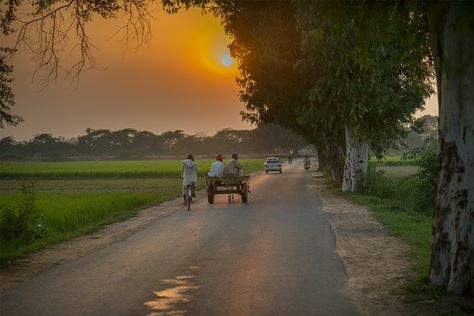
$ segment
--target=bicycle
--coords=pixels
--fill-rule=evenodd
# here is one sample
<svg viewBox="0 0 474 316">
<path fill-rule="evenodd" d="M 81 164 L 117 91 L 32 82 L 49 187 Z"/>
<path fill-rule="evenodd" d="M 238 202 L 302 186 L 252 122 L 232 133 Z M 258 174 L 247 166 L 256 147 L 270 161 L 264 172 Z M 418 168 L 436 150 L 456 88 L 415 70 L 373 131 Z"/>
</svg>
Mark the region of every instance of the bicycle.
<svg viewBox="0 0 474 316">
<path fill-rule="evenodd" d="M 193 191 L 194 183 L 189 183 L 191 184 L 187 184 L 185 188 L 186 202 L 187 210 L 190 211 L 190 206 L 192 201 L 193 195 Z"/>
</svg>

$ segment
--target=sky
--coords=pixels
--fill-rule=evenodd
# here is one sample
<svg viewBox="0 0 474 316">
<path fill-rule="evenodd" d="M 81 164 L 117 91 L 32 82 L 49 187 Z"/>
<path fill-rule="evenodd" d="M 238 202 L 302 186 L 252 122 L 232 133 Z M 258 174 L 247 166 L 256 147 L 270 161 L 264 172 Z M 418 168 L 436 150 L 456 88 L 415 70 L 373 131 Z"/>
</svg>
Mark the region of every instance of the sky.
<svg viewBox="0 0 474 316">
<path fill-rule="evenodd" d="M 35 65 L 31 54 L 25 50 L 18 52 L 13 61 L 15 66 L 13 86 L 16 104 L 13 111 L 24 118 L 24 122 L 17 126 L 0 130 L 0 137 L 11 136 L 18 140 L 30 139 L 34 134 L 47 133 L 68 138 L 84 134 L 87 128 L 116 130 L 124 128 L 132 128 L 159 133 L 170 130 L 180 129 L 189 134 L 200 133 L 210 135 L 223 128 L 246 129 L 254 128 L 249 124 L 242 121 L 239 113 L 244 107 L 238 96 L 239 88 L 235 81 L 238 74 L 235 62 L 230 58 L 227 46 L 230 41 L 226 36 L 218 20 L 210 15 L 202 15 L 200 10 L 194 9 L 173 15 L 158 12 L 152 22 L 152 38 L 149 44 L 136 48 L 134 42 L 127 44 L 121 40 L 121 34 L 115 35 L 124 21 L 120 18 L 111 20 L 95 19 L 87 27 L 95 48 L 93 52 L 98 67 L 83 73 L 74 80 L 62 78 L 44 88 L 40 80 L 32 78 Z M 427 103 L 426 110 L 416 115 L 430 114 L 437 115 L 437 101 L 433 96 Z M 63 52 L 63 61 L 73 58 Z"/>
</svg>

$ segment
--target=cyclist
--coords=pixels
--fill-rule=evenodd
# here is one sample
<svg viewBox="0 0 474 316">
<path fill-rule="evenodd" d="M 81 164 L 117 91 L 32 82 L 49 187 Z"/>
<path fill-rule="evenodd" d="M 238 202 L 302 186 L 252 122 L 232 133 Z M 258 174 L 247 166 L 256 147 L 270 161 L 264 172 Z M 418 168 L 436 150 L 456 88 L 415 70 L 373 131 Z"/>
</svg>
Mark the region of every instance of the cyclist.
<svg viewBox="0 0 474 316">
<path fill-rule="evenodd" d="M 186 194 L 186 186 L 190 184 L 192 184 L 192 196 L 195 197 L 195 185 L 197 182 L 197 165 L 194 161 L 193 154 L 188 154 L 187 159 L 183 160 L 182 165 L 182 173 L 181 171 L 183 181 L 182 186 L 183 195 L 184 201 L 185 206 L 187 201 Z"/>
</svg>

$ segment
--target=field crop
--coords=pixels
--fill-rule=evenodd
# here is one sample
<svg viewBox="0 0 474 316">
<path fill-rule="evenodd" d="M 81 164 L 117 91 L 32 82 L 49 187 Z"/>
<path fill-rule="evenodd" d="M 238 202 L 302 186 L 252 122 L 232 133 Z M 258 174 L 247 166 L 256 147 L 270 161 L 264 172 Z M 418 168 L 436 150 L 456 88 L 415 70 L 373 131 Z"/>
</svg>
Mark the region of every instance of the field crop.
<svg viewBox="0 0 474 316">
<path fill-rule="evenodd" d="M 131 178 L 148 178 L 179 177 L 181 169 L 181 161 L 175 160 L 146 160 L 142 161 L 91 161 L 69 162 L 0 162 L 0 178 L 62 178 L 66 177 L 79 178 L 122 178 L 126 177 Z M 252 172 L 263 168 L 263 159 L 252 159 L 250 160 L 242 160 L 241 162 L 247 172 Z M 198 176 L 205 176 L 214 160 L 198 160 Z"/>
<path fill-rule="evenodd" d="M 0 255 L 0 263 L 55 242 L 66 240 L 91 231 L 103 225 L 127 218 L 134 214 L 139 210 L 151 204 L 169 199 L 176 195 L 176 191 L 170 190 L 159 194 L 148 192 L 78 192 L 58 193 L 42 192 L 36 194 L 36 206 L 41 213 L 41 223 L 44 227 L 44 234 L 38 239 L 17 244 L 13 247 L 4 246 Z M 0 195 L 3 203 L 13 206 L 21 201 L 21 193 L 4 193 Z"/>
<path fill-rule="evenodd" d="M 383 171 L 385 176 L 387 177 L 396 178 L 405 178 L 413 175 L 417 172 L 418 168 L 419 167 L 407 165 L 394 166 L 394 165 L 389 166 L 381 165 L 377 165 L 375 169 L 377 171 Z"/>
</svg>

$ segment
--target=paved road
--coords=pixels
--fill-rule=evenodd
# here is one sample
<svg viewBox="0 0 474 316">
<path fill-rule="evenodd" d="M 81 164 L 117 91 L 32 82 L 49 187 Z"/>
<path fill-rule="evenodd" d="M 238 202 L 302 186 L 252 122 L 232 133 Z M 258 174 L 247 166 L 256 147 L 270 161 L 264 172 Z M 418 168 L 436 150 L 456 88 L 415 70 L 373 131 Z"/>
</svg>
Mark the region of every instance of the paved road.
<svg viewBox="0 0 474 316">
<path fill-rule="evenodd" d="M 228 204 L 225 196 L 217 196 L 214 206 L 208 206 L 207 201 L 199 201 L 192 205 L 191 212 L 182 211 L 156 221 L 145 229 L 127 238 L 79 259 L 56 267 L 3 293 L 0 298 L 0 315 L 7 315 L 216 315 L 357 315 L 356 310 L 344 293 L 346 278 L 343 264 L 335 252 L 335 239 L 325 216 L 320 210 L 320 200 L 307 186 L 310 182 L 310 172 L 304 172 L 301 162 L 297 162 L 280 174 L 260 175 L 252 179 L 249 204 L 241 204 L 239 196 L 233 204 Z"/>
</svg>

